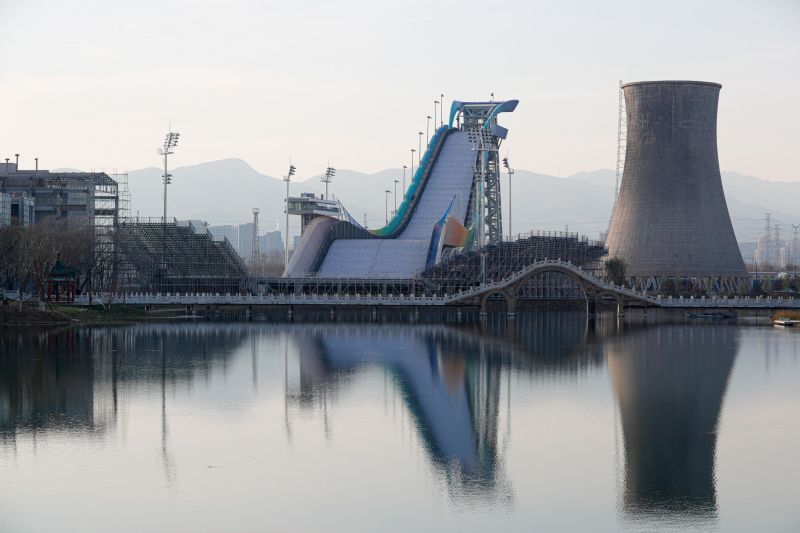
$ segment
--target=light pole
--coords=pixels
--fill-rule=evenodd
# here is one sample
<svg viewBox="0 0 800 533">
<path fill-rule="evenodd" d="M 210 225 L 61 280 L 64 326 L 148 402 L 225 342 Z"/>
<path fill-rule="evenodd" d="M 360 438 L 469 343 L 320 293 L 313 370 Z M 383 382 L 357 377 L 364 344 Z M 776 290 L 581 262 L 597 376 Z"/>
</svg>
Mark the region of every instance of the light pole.
<svg viewBox="0 0 800 533">
<path fill-rule="evenodd" d="M 427 116 L 426 129 L 426 145 L 429 146 L 430 142 L 429 130 L 430 126 L 431 116 Z"/>
<path fill-rule="evenodd" d="M 335 175 L 336 169 L 330 166 L 328 166 L 326 170 L 324 175 L 321 177 L 321 181 L 325 183 L 325 199 L 328 200 L 329 184 L 331 183 L 332 179 Z"/>
<path fill-rule="evenodd" d="M 400 181 L 396 179 L 394 181 L 394 213 L 396 216 L 397 212 L 397 185 Z"/>
<path fill-rule="evenodd" d="M 509 178 L 509 185 L 508 189 L 509 193 L 509 200 L 508 204 L 509 214 L 509 240 L 511 240 L 513 235 L 512 230 L 512 199 L 513 199 L 511 187 L 511 177 L 515 172 L 513 168 L 509 164 L 508 157 L 503 158 L 503 164 L 507 170 Z"/>
<path fill-rule="evenodd" d="M 390 193 L 391 195 L 391 191 L 387 189 L 386 191 L 385 189 L 385 224 L 388 225 L 388 197 Z"/>
<path fill-rule="evenodd" d="M 414 157 L 413 157 L 416 150 L 412 148 L 410 151 L 411 151 L 411 167 L 410 169 L 411 173 L 411 177 L 413 181 L 414 173 Z"/>
<path fill-rule="evenodd" d="M 406 169 L 409 168 L 405 165 L 403 165 L 403 186 L 402 191 L 403 189 L 403 195 L 405 195 L 406 189 Z"/>
<path fill-rule="evenodd" d="M 287 173 L 283 178 L 286 183 L 286 188 L 285 211 L 286 215 L 285 238 L 286 239 L 285 246 L 285 260 L 284 264 L 285 268 L 288 268 L 289 252 L 289 218 L 288 205 L 290 181 L 296 171 L 296 167 L 290 163 L 289 169 Z"/>
<path fill-rule="evenodd" d="M 180 134 L 175 132 L 170 131 L 165 137 L 163 147 L 158 150 L 159 155 L 163 155 L 164 159 L 164 170 L 163 181 L 164 187 L 163 204 L 163 223 L 166 223 L 167 219 L 167 186 L 171 181 L 171 176 L 168 172 L 168 155 L 175 153 L 172 151 L 177 145 L 179 140 Z"/>
<path fill-rule="evenodd" d="M 434 125 L 436 128 L 437 122 L 437 110 L 440 102 L 438 101 L 440 100 L 434 100 Z"/>
<path fill-rule="evenodd" d="M 423 134 L 423 132 L 421 131 L 419 132 L 418 133 L 419 137 L 418 144 L 418 164 L 419 162 L 419 157 L 420 159 L 422 153 L 421 146 L 421 142 Z"/>
<path fill-rule="evenodd" d="M 445 104 L 444 98 L 444 94 L 440 94 L 440 101 L 441 105 L 440 116 L 441 125 L 443 125 L 444 106 Z"/>
<path fill-rule="evenodd" d="M 798 260 L 798 231 L 800 231 L 800 224 L 791 224 L 793 231 L 793 242 L 792 244 L 793 254 L 794 277 L 796 283 L 797 282 Z"/>
</svg>

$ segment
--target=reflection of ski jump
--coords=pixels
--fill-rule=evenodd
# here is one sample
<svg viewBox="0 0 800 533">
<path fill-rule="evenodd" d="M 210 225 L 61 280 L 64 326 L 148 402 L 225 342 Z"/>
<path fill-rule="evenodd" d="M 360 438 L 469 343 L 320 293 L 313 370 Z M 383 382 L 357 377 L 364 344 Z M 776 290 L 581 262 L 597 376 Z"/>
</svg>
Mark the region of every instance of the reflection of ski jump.
<svg viewBox="0 0 800 533">
<path fill-rule="evenodd" d="M 712 519 L 716 516 L 716 500 L 714 470 L 716 435 L 723 400 L 739 344 L 736 329 L 724 326 L 704 327 L 662 326 L 627 334 L 610 343 L 608 351 L 608 367 L 619 406 L 625 452 L 624 492 L 622 499 L 624 511 L 636 517 L 668 511 L 676 518 L 683 514 L 694 519 L 705 517 Z"/>
<path fill-rule="evenodd" d="M 347 331 L 331 332 L 312 340 L 305 337 L 292 339 L 299 348 L 302 396 L 310 397 L 315 389 L 323 390 L 335 374 L 355 371 L 368 365 L 380 365 L 389 371 L 401 388 L 404 399 L 417 423 L 419 433 L 433 462 L 441 468 L 451 484 L 451 488 L 490 491 L 497 490 L 498 481 L 498 417 L 500 393 L 500 363 L 476 359 L 461 354 L 443 352 L 431 336 L 410 334 L 403 328 L 379 328 L 352 337 Z"/>
<path fill-rule="evenodd" d="M 302 277 L 312 275 L 325 278 L 366 278 L 370 279 L 411 278 L 436 262 L 444 247 L 465 247 L 474 236 L 478 206 L 499 222 L 499 208 L 492 210 L 492 206 L 474 202 L 476 196 L 490 198 L 498 195 L 487 191 L 478 182 L 485 178 L 486 184 L 494 183 L 487 175 L 499 175 L 496 149 L 508 131 L 497 124 L 497 114 L 515 110 L 518 100 L 502 102 L 453 102 L 449 122 L 436 131 L 394 217 L 383 228 L 367 230 L 345 211 L 342 221 L 326 216 L 318 216 L 308 225 L 284 275 L 288 277 Z M 491 154 L 483 150 L 489 143 L 494 149 Z"/>
</svg>

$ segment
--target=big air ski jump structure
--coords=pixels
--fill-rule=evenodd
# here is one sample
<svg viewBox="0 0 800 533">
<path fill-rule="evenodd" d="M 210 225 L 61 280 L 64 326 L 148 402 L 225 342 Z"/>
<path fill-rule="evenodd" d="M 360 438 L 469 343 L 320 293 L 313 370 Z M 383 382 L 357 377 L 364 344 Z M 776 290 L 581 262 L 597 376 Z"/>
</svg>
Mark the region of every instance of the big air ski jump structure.
<svg viewBox="0 0 800 533">
<path fill-rule="evenodd" d="M 498 102 L 468 102 L 454 101 L 451 106 L 448 123 L 438 128 L 431 139 L 399 207 L 387 226 L 374 230 L 365 228 L 344 210 L 341 218 L 318 216 L 309 223 L 284 273 L 284 278 L 410 279 L 439 263 L 457 250 L 467 251 L 502 241 L 499 147 L 509 131 L 498 124 L 498 114 L 514 111 L 518 104 L 518 99 Z"/>
</svg>

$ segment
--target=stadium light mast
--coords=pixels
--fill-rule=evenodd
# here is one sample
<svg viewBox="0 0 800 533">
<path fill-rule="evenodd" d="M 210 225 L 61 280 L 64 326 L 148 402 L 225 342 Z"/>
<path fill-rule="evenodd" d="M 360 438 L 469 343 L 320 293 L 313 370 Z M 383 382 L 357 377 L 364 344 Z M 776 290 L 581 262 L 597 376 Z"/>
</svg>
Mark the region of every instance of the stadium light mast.
<svg viewBox="0 0 800 533">
<path fill-rule="evenodd" d="M 419 137 L 418 144 L 418 163 L 422 153 L 421 146 L 421 142 L 423 134 L 422 130 L 418 132 Z"/>
<path fill-rule="evenodd" d="M 397 212 L 397 186 L 399 182 L 399 180 L 395 179 L 394 182 L 394 212 L 395 216 Z"/>
<path fill-rule="evenodd" d="M 440 103 L 439 100 L 434 100 L 434 125 L 436 128 L 437 124 L 437 113 L 438 107 Z"/>
<path fill-rule="evenodd" d="M 444 94 L 440 94 L 440 102 L 441 106 L 440 113 L 440 117 L 441 125 L 443 125 L 444 103 L 445 104 L 444 98 Z"/>
<path fill-rule="evenodd" d="M 414 173 L 414 154 L 416 151 L 416 150 L 412 148 L 410 151 L 411 151 L 411 169 L 410 167 L 411 174 L 411 178 L 413 181 Z"/>
<path fill-rule="evenodd" d="M 508 189 L 509 193 L 508 212 L 509 224 L 509 240 L 512 240 L 512 201 L 513 199 L 511 187 L 512 175 L 516 172 L 509 164 L 507 155 L 503 160 L 503 166 L 507 169 L 509 180 L 509 185 Z"/>
<path fill-rule="evenodd" d="M 158 153 L 164 157 L 164 169 L 163 182 L 164 186 L 163 203 L 163 223 L 166 223 L 167 219 L 167 187 L 171 182 L 172 175 L 168 173 L 168 156 L 174 154 L 173 150 L 178 144 L 180 133 L 170 131 L 165 137 L 162 148 L 159 148 Z"/>
<path fill-rule="evenodd" d="M 403 182 L 402 192 L 403 190 L 403 195 L 405 195 L 406 189 L 406 172 L 407 166 L 405 165 L 402 166 L 403 170 L 403 179 L 402 184 Z"/>
<path fill-rule="evenodd" d="M 321 177 L 321 181 L 325 183 L 325 199 L 328 200 L 329 186 L 337 170 L 329 165 L 326 170 L 324 175 Z"/>
<path fill-rule="evenodd" d="M 296 167 L 290 163 L 290 165 L 287 174 L 282 178 L 286 183 L 286 197 L 285 202 L 286 224 L 285 228 L 286 232 L 285 253 L 285 261 L 284 266 L 288 269 L 289 251 L 289 213 L 288 209 L 289 189 L 292 176 L 296 173 Z"/>
<path fill-rule="evenodd" d="M 426 129 L 426 145 L 430 146 L 430 138 L 429 134 L 430 122 L 432 117 L 431 116 L 427 116 Z"/>
<path fill-rule="evenodd" d="M 791 224 L 793 231 L 793 239 L 792 244 L 793 258 L 794 276 L 795 282 L 797 282 L 798 262 L 798 233 L 800 230 L 800 224 Z"/>
<path fill-rule="evenodd" d="M 388 225 L 388 197 L 390 193 L 391 195 L 391 191 L 387 189 L 387 190 L 383 191 L 385 192 L 385 224 Z"/>
</svg>

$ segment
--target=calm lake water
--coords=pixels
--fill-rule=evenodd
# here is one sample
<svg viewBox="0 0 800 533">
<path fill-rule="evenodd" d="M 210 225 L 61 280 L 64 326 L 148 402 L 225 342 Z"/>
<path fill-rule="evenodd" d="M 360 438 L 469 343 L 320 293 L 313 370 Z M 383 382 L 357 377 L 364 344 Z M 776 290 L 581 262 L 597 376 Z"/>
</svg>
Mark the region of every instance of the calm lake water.
<svg viewBox="0 0 800 533">
<path fill-rule="evenodd" d="M 5 531 L 565 531 L 800 531 L 800 331 L 730 325 L 619 326 L 609 318 L 589 325 L 582 313 L 530 313 L 511 322 L 492 320 L 487 328 L 414 325 L 207 323 L 90 327 L 46 331 L 0 329 L 0 530 Z"/>
</svg>

